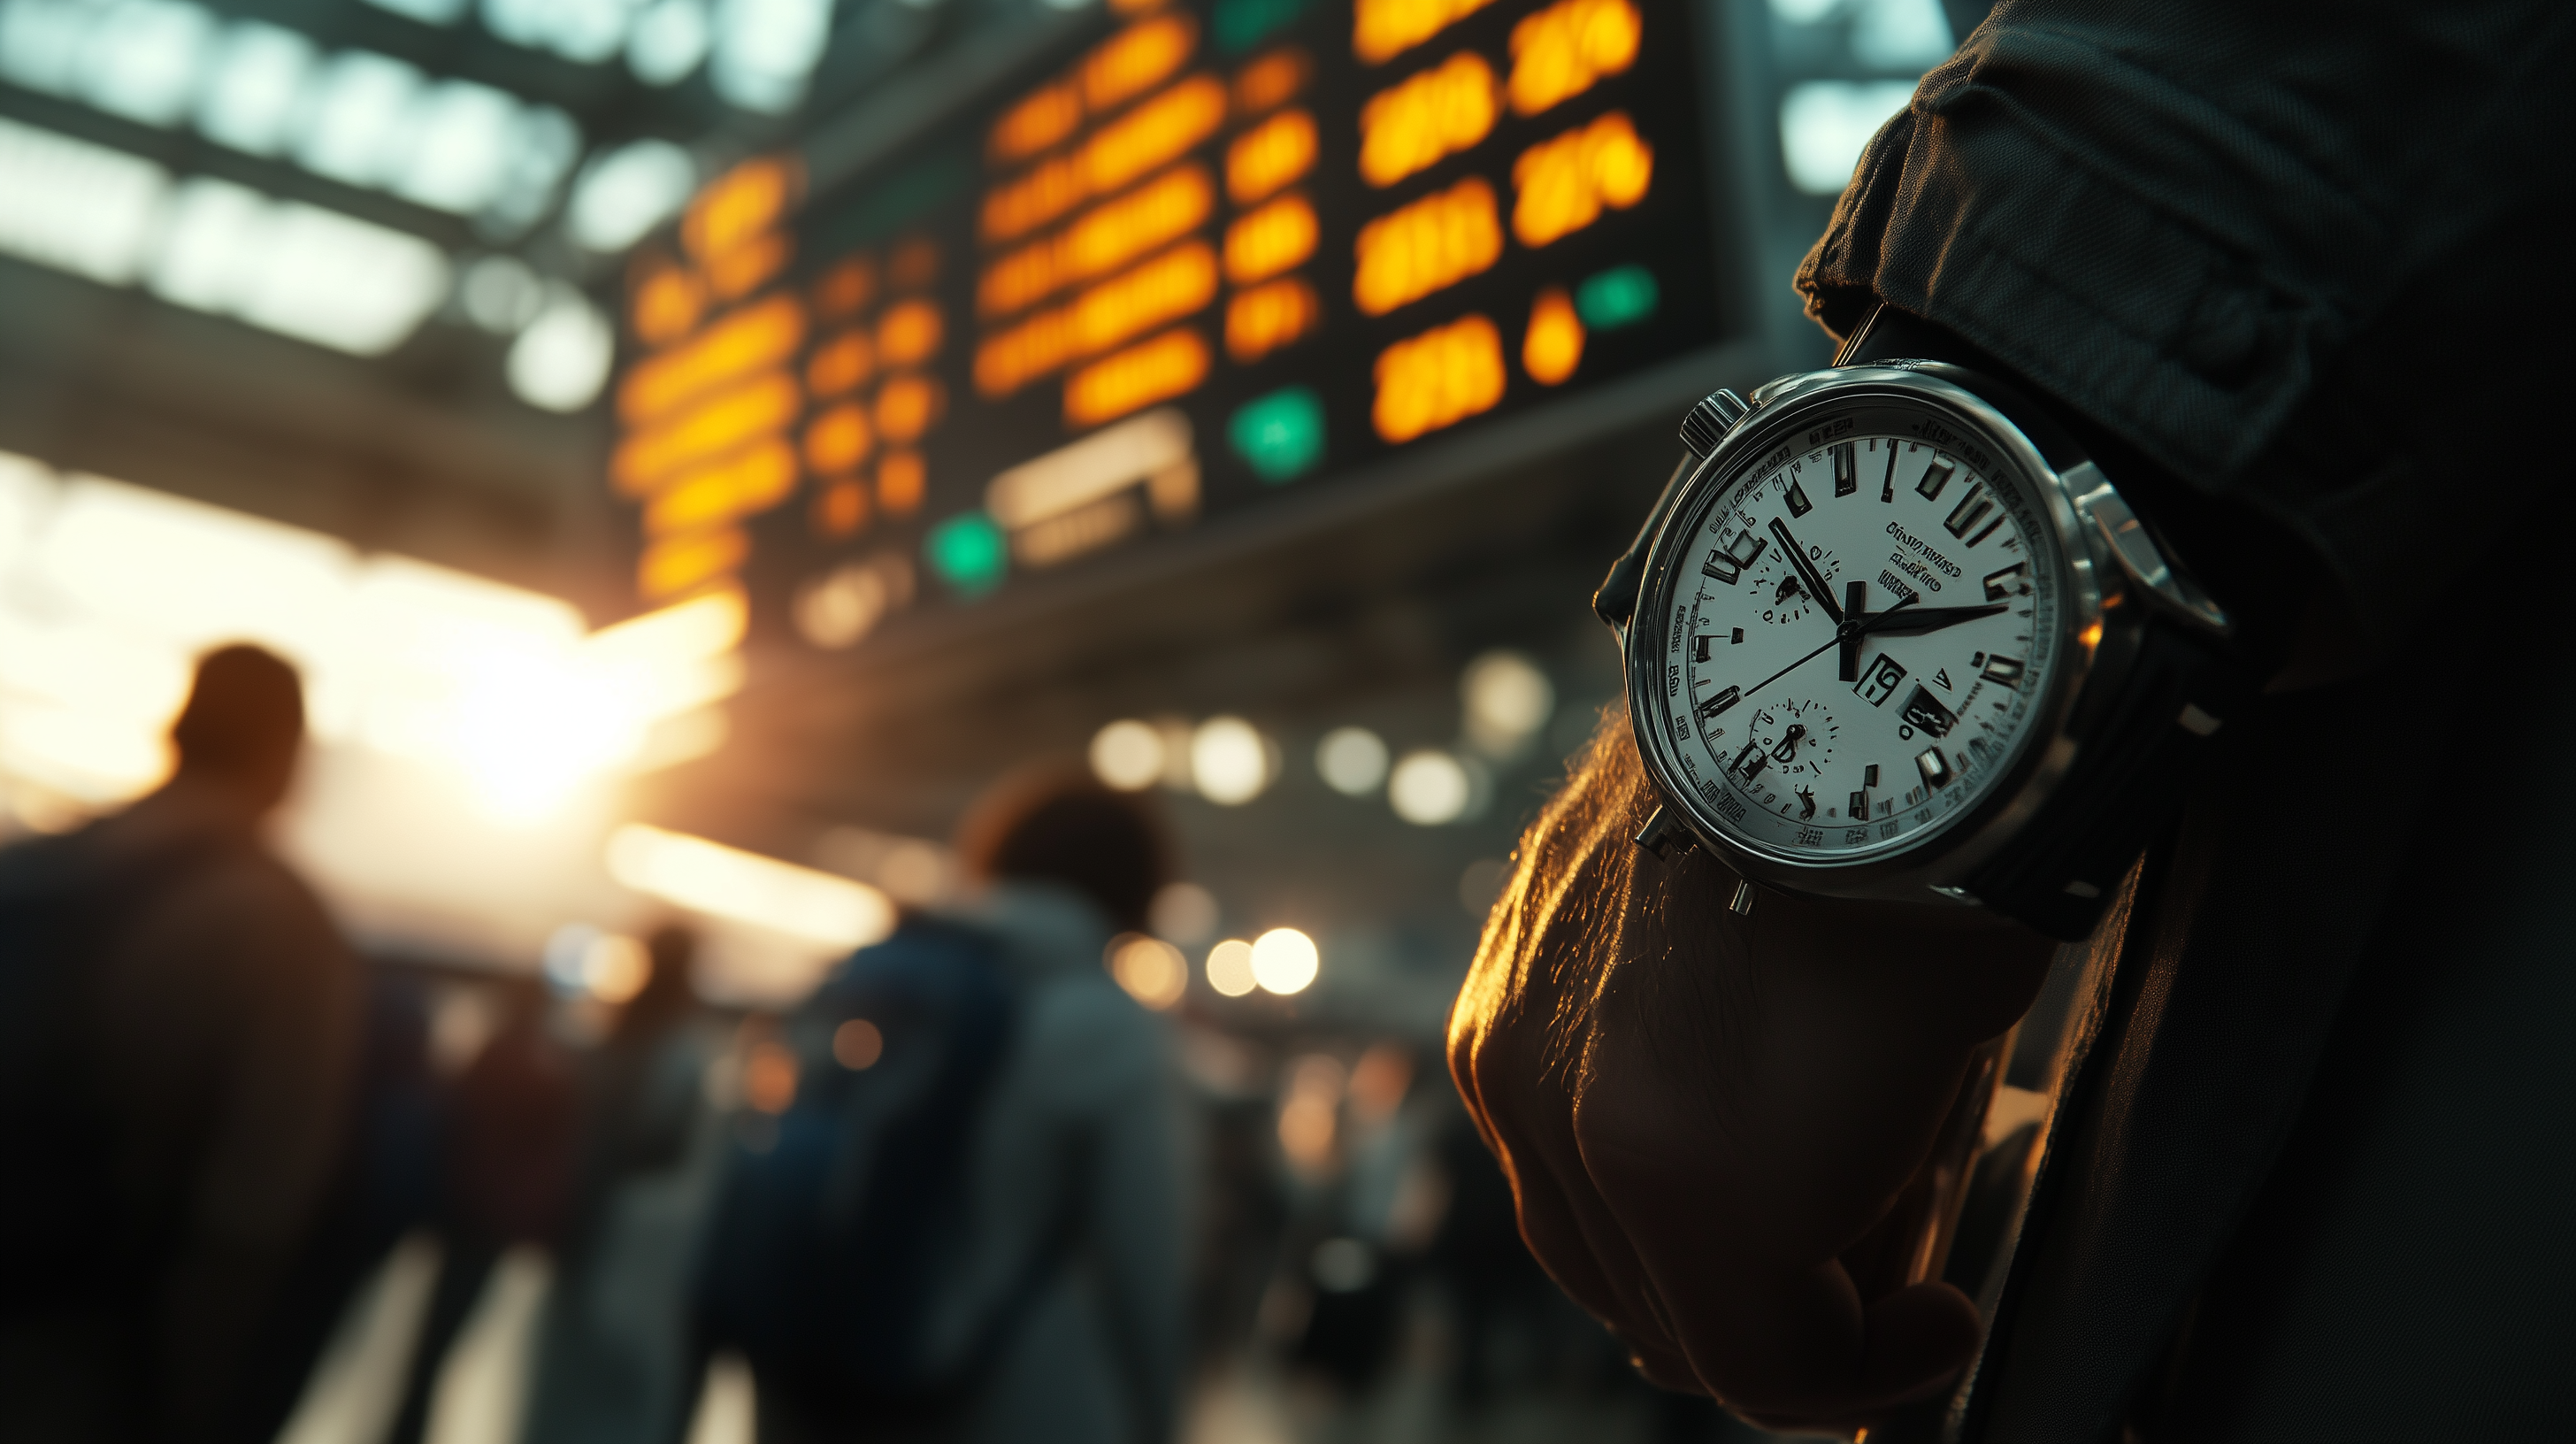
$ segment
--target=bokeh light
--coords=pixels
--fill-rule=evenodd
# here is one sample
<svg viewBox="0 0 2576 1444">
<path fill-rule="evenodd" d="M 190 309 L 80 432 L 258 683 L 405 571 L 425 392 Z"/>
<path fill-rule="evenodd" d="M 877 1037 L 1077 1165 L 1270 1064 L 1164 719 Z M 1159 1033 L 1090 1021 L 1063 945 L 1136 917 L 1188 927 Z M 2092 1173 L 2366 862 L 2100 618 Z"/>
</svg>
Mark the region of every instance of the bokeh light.
<svg viewBox="0 0 2576 1444">
<path fill-rule="evenodd" d="M 1480 750 L 1499 757 L 1517 751 L 1545 726 L 1555 709 L 1555 689 L 1544 672 L 1523 653 L 1499 649 L 1479 655 L 1462 673 L 1461 688 L 1466 736 Z"/>
<path fill-rule="evenodd" d="M 1185 946 L 1197 946 L 1215 936 L 1220 919 L 1220 907 L 1214 895 L 1201 885 L 1179 880 L 1166 885 L 1157 892 L 1149 907 L 1148 923 L 1154 933 L 1165 940 Z"/>
<path fill-rule="evenodd" d="M 1472 781 L 1458 758 L 1438 750 L 1422 750 L 1408 754 L 1395 767 L 1389 778 L 1389 801 L 1398 816 L 1416 825 L 1435 826 L 1452 822 L 1465 813 L 1472 796 Z"/>
<path fill-rule="evenodd" d="M 1225 997 L 1240 997 L 1250 993 L 1258 986 L 1252 965 L 1253 944 L 1239 939 L 1228 939 L 1215 944 L 1205 960 L 1204 973 L 1212 989 Z"/>
<path fill-rule="evenodd" d="M 1320 960 L 1317 946 L 1305 933 L 1293 928 L 1277 928 L 1264 933 L 1250 946 L 1249 965 L 1254 980 L 1264 990 L 1284 996 L 1302 992 L 1314 982 L 1319 971 Z"/>
<path fill-rule="evenodd" d="M 1094 735 L 1089 748 L 1089 761 L 1095 775 L 1109 787 L 1130 791 L 1145 789 L 1162 778 L 1166 764 L 1164 742 L 1154 727 L 1134 719 L 1111 722 Z"/>
<path fill-rule="evenodd" d="M 1240 805 L 1261 794 L 1271 778 L 1267 743 L 1256 729 L 1240 718 L 1220 715 L 1201 724 L 1191 736 L 1190 764 L 1197 788 L 1207 800 L 1226 806 Z"/>
<path fill-rule="evenodd" d="M 1178 949 L 1160 939 L 1136 934 L 1124 934 L 1113 940 L 1108 949 L 1109 969 L 1118 984 L 1141 1004 L 1156 1011 L 1168 1009 L 1181 1001 L 1188 984 L 1188 964 Z"/>
<path fill-rule="evenodd" d="M 1363 727 L 1347 726 L 1329 731 L 1319 742 L 1316 757 L 1317 770 L 1329 787 L 1345 795 L 1364 796 L 1374 791 L 1388 777 L 1389 753 L 1385 744 L 1375 733 Z"/>
</svg>

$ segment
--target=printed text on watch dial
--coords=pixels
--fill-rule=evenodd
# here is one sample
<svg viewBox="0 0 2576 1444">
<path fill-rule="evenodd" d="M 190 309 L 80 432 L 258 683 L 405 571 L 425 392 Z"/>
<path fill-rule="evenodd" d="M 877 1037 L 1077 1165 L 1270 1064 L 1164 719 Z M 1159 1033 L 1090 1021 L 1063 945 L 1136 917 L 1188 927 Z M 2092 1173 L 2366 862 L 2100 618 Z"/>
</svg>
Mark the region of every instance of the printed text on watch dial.
<svg viewBox="0 0 2576 1444">
<path fill-rule="evenodd" d="M 1696 520 L 1666 593 L 1663 729 L 1684 782 L 1738 839 L 1790 856 L 1831 862 L 1899 849 L 1971 809 L 2006 772 L 2043 706 L 2057 646 L 2056 556 L 2028 486 L 1914 434 L 1900 413 L 1871 407 L 1860 416 L 1827 417 L 1728 480 Z"/>
</svg>

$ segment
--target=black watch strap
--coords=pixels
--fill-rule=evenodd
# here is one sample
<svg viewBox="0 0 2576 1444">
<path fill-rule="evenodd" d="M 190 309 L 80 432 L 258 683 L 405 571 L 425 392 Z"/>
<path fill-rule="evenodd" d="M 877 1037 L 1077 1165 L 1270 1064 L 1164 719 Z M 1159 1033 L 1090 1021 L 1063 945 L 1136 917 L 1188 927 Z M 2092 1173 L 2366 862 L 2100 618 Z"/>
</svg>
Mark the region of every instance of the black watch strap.
<svg viewBox="0 0 2576 1444">
<path fill-rule="evenodd" d="M 2259 679 L 2234 648 L 2205 631 L 2160 614 L 2149 617 L 2127 658 L 2096 657 L 2096 676 L 2078 701 L 2077 750 L 2062 780 L 2036 814 L 1967 880 L 1966 889 L 1991 909 L 2051 937 L 2072 941 L 2088 936 L 2126 871 L 2160 828 L 2174 816 L 2217 733 L 2259 692 Z"/>
</svg>

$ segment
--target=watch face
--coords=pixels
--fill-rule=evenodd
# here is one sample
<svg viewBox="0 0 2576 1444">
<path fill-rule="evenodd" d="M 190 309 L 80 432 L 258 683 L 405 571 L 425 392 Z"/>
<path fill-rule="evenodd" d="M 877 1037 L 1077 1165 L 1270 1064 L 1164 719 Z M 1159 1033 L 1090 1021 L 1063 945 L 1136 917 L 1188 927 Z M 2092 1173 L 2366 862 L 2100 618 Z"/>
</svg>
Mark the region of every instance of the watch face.
<svg viewBox="0 0 2576 1444">
<path fill-rule="evenodd" d="M 1759 454 L 1731 447 L 1735 468 L 1701 483 L 1662 536 L 1642 625 L 1656 630 L 1632 640 L 1632 665 L 1660 660 L 1660 686 L 1634 688 L 1650 754 L 1669 789 L 1688 793 L 1702 825 L 1755 852 L 1804 865 L 1869 862 L 1921 846 L 1992 797 L 2046 717 L 2060 667 L 2063 558 L 2043 494 L 1975 420 L 1933 401 L 1884 392 L 1795 404 L 1793 432 L 1765 424 Z"/>
</svg>

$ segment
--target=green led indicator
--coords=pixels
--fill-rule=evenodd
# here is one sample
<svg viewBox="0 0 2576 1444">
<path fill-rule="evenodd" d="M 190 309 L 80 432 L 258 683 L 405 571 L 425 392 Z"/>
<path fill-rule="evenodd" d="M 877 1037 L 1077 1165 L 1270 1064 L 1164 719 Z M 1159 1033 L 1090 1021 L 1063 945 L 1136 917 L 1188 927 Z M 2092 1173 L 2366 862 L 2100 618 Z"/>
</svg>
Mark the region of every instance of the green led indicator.
<svg viewBox="0 0 2576 1444">
<path fill-rule="evenodd" d="M 1008 548 L 1000 528 L 984 512 L 976 511 L 956 515 L 931 528 L 924 542 L 924 555 L 931 569 L 958 592 L 968 597 L 980 596 L 1000 585 L 1008 570 Z"/>
<path fill-rule="evenodd" d="M 1307 387 L 1289 387 L 1249 401 L 1234 413 L 1227 429 L 1232 446 L 1264 481 L 1275 484 L 1285 482 L 1317 465 L 1325 451 L 1325 426 L 1321 400 Z"/>
<path fill-rule="evenodd" d="M 1581 282 L 1574 297 L 1577 311 L 1587 330 L 1606 331 L 1643 321 L 1652 315 L 1659 302 L 1659 287 L 1652 273 L 1642 266 L 1630 264 L 1596 274 Z"/>
<path fill-rule="evenodd" d="M 1218 0 L 1213 17 L 1214 42 L 1218 51 L 1229 55 L 1240 54 L 1253 48 L 1276 31 L 1295 21 L 1306 7 L 1308 0 Z"/>
</svg>

